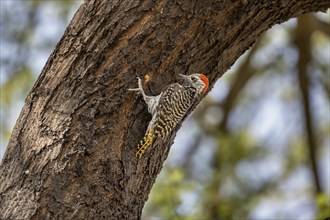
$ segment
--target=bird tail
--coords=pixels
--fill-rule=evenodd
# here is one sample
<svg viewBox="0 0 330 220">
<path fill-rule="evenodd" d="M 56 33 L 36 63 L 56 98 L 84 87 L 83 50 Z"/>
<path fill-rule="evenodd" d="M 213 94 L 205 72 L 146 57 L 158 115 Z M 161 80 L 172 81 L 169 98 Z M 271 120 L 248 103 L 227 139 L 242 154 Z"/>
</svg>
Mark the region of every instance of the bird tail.
<svg viewBox="0 0 330 220">
<path fill-rule="evenodd" d="M 145 151 L 152 145 L 154 133 L 154 129 L 150 129 L 145 135 L 143 139 L 142 139 L 138 145 L 137 149 L 138 149 L 136 153 L 136 157 L 141 158 Z"/>
</svg>

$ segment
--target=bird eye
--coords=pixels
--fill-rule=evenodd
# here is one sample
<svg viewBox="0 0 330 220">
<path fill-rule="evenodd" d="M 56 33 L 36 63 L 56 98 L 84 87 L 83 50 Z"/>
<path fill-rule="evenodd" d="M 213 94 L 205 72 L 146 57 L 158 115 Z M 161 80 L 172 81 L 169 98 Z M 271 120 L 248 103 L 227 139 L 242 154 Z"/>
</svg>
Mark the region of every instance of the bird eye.
<svg viewBox="0 0 330 220">
<path fill-rule="evenodd" d="M 198 78 L 197 80 L 197 77 L 192 77 L 192 81 L 195 82 L 197 82 Z"/>
</svg>

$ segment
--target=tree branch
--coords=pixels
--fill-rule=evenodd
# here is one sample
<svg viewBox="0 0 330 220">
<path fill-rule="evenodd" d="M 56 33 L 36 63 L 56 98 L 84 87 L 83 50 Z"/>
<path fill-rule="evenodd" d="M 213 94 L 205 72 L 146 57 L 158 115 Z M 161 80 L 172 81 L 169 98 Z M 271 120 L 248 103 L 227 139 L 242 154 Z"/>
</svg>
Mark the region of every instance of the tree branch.
<svg viewBox="0 0 330 220">
<path fill-rule="evenodd" d="M 143 86 L 149 89 L 150 94 L 157 94 L 169 83 L 174 81 L 178 73 L 204 72 L 209 78 L 211 86 L 234 63 L 239 56 L 253 44 L 260 35 L 272 26 L 307 12 L 323 11 L 330 7 L 330 2 L 326 0 L 276 1 L 202 1 L 192 0 L 129 1 L 90 0 L 81 5 L 54 51 L 50 56 L 42 72 L 26 100 L 11 137 L 0 168 L 0 219 L 139 219 L 144 204 L 157 175 L 160 171 L 176 132 L 160 146 L 149 149 L 140 161 L 135 157 L 136 145 L 143 136 L 150 117 L 141 98 L 126 90 L 136 85 L 136 76 L 144 77 L 147 73 L 151 80 Z"/>
<path fill-rule="evenodd" d="M 307 72 L 309 64 L 311 60 L 311 44 L 310 39 L 313 29 L 307 27 L 312 27 L 310 23 L 315 21 L 313 15 L 305 15 L 298 18 L 297 28 L 295 42 L 298 48 L 299 53 L 298 66 L 298 75 L 300 90 L 302 98 L 302 103 L 304 111 L 305 126 L 305 130 L 307 137 L 308 146 L 309 152 L 309 157 L 311 165 L 311 169 L 314 177 L 315 188 L 317 193 L 321 193 L 322 191 L 320 183 L 320 179 L 318 170 L 317 165 L 316 153 L 317 149 L 317 145 L 315 140 L 315 136 L 311 110 L 310 100 L 309 79 L 308 72 Z"/>
</svg>

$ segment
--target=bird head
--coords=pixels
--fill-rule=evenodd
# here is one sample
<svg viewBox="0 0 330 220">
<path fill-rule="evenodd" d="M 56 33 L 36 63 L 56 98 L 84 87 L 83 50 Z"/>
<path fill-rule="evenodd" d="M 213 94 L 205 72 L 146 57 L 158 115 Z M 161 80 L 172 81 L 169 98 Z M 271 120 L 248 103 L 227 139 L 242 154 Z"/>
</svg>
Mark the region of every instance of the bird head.
<svg viewBox="0 0 330 220">
<path fill-rule="evenodd" d="M 189 76 L 180 74 L 178 75 L 180 76 L 186 80 L 191 84 L 197 89 L 198 93 L 206 93 L 207 90 L 209 85 L 209 81 L 207 77 L 203 74 L 199 73 L 193 73 L 195 74 L 187 75 Z"/>
</svg>

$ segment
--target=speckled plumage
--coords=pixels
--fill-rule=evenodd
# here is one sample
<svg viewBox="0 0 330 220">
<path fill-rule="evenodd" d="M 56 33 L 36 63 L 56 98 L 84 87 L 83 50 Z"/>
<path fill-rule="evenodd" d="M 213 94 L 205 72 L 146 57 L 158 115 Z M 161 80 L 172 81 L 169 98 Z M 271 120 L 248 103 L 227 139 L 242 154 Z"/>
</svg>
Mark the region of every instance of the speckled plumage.
<svg viewBox="0 0 330 220">
<path fill-rule="evenodd" d="M 170 133 L 184 117 L 192 106 L 203 93 L 205 93 L 208 87 L 208 80 L 206 76 L 202 74 L 192 74 L 188 76 L 181 75 L 184 79 L 184 83 L 180 84 L 178 83 L 174 83 L 166 87 L 164 91 L 157 96 L 147 96 L 144 92 L 140 78 L 138 78 L 138 84 L 139 88 L 131 90 L 138 91 L 142 94 L 145 101 L 148 106 L 148 111 L 153 115 L 145 135 L 138 145 L 138 149 L 135 155 L 139 158 L 142 156 L 146 149 L 151 146 L 156 138 L 165 139 Z"/>
</svg>

